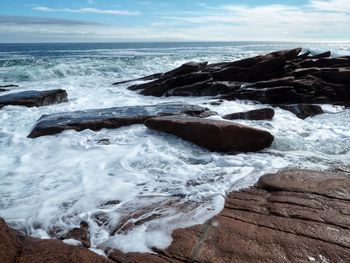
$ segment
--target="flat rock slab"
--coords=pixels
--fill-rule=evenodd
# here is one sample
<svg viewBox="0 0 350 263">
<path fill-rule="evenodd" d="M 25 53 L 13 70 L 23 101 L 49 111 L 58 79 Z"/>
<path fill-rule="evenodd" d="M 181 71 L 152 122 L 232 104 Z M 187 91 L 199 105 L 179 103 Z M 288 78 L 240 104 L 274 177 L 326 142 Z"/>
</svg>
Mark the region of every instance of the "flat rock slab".
<svg viewBox="0 0 350 263">
<path fill-rule="evenodd" d="M 173 116 L 175 117 L 163 117 L 153 118 L 146 121 L 145 125 L 150 128 L 172 134 L 203 147 L 211 151 L 226 152 L 236 153 L 239 152 L 252 152 L 259 151 L 270 146 L 274 139 L 274 138 L 269 132 L 230 122 L 217 120 L 194 118 Z"/>
<path fill-rule="evenodd" d="M 9 105 L 16 105 L 30 107 L 37 107 L 60 103 L 68 101 L 68 96 L 66 91 L 61 89 L 54 89 L 56 90 L 51 90 L 39 91 L 33 90 L 8 94 L 0 97 L 0 108 Z"/>
<path fill-rule="evenodd" d="M 37 124 L 28 137 L 33 138 L 46 135 L 51 135 L 59 133 L 65 130 L 74 129 L 72 130 L 81 131 L 87 129 L 97 131 L 106 128 L 118 128 L 124 126 L 136 124 L 143 124 L 147 119 L 159 116 L 179 115 L 183 115 L 201 117 L 206 117 L 217 114 L 204 107 L 181 103 L 162 103 L 164 104 L 141 106 L 134 106 L 118 107 L 103 109 L 98 109 L 86 110 L 63 113 L 48 115 L 43 115 L 39 120 Z"/>
<path fill-rule="evenodd" d="M 275 114 L 275 112 L 273 109 L 269 108 L 261 108 L 263 109 L 258 109 L 245 112 L 241 112 L 224 115 L 222 118 L 224 119 L 231 120 L 239 119 L 250 120 L 272 120 Z"/>
<path fill-rule="evenodd" d="M 150 254 L 132 253 L 124 254 L 116 250 L 110 253 L 109 257 L 118 262 L 151 262 L 155 263 L 176 262 L 201 262 L 205 263 L 232 262 L 240 263 L 245 262 L 269 263 L 282 262 L 350 262 L 350 177 L 344 174 L 299 170 L 291 170 L 263 176 L 254 187 L 237 192 L 230 193 L 226 199 L 225 206 L 221 213 L 204 224 L 184 229 L 175 230 L 172 235 L 173 241 L 170 247 L 165 250 L 153 249 L 158 254 Z"/>
</svg>

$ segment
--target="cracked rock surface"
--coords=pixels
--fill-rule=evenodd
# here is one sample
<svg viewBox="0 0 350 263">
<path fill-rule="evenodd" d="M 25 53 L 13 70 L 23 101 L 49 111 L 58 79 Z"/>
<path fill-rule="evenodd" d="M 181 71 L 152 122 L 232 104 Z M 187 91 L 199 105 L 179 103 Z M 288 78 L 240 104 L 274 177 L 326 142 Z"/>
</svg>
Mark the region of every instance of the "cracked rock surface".
<svg viewBox="0 0 350 263">
<path fill-rule="evenodd" d="M 185 229 L 176 230 L 173 234 L 173 243 L 167 250 L 156 251 L 157 255 L 132 253 L 126 254 L 116 251 L 110 254 L 110 258 L 118 262 L 211 262 L 215 263 L 228 262 L 344 262 L 350 262 L 350 179 L 347 175 L 324 172 L 320 172 L 301 170 L 291 170 L 263 176 L 254 187 L 237 192 L 230 193 L 227 197 L 223 211 L 218 215 L 204 224 Z"/>
</svg>

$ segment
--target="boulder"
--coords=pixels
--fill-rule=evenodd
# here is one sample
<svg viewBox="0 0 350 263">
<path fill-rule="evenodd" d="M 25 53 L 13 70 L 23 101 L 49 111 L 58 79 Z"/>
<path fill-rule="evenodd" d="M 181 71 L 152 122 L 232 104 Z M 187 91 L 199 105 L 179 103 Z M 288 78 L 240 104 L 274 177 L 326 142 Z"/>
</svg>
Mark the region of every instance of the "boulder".
<svg viewBox="0 0 350 263">
<path fill-rule="evenodd" d="M 88 250 L 88 249 L 75 246 L 71 246 L 57 240 L 43 240 L 24 235 L 18 231 L 12 229 L 7 226 L 4 220 L 0 217 L 0 255 L 1 263 L 11 263 L 15 262 L 20 263 L 48 263 L 46 262 L 58 263 L 111 263 L 111 261 Z"/>
<path fill-rule="evenodd" d="M 323 109 L 319 105 L 303 104 L 294 104 L 292 105 L 278 105 L 279 107 L 283 109 L 291 112 L 295 114 L 298 118 L 302 119 L 306 119 L 306 118 L 315 116 L 324 113 Z"/>
<path fill-rule="evenodd" d="M 169 117 L 160 117 L 149 119 L 144 124 L 149 128 L 164 132 L 169 133 L 196 144 L 211 151 L 226 152 L 234 153 L 241 152 L 256 152 L 268 147 L 272 144 L 274 137 L 269 132 L 230 122 L 217 120 L 186 117 L 171 116 Z"/>
<path fill-rule="evenodd" d="M 258 109 L 245 112 L 232 113 L 232 114 L 225 115 L 222 117 L 223 119 L 232 120 L 238 119 L 251 120 L 272 120 L 275 114 L 274 110 L 270 108 L 261 108 L 263 109 Z"/>
<path fill-rule="evenodd" d="M 254 187 L 228 194 L 223 211 L 219 214 L 204 224 L 174 231 L 172 235 L 173 241 L 170 247 L 164 250 L 154 249 L 155 254 L 130 253 L 126 254 L 116 250 L 110 253 L 110 257 L 120 262 L 146 262 L 201 262 L 205 263 L 228 262 L 244 262 L 269 263 L 282 262 L 286 263 L 303 262 L 350 262 L 350 176 L 343 174 L 302 170 L 289 170 L 263 176 Z"/>
<path fill-rule="evenodd" d="M 40 136 L 57 134 L 65 130 L 74 129 L 72 130 L 81 131 L 87 129 L 97 131 L 106 128 L 112 129 L 135 124 L 143 124 L 145 120 L 158 116 L 183 115 L 201 117 L 206 117 L 217 114 L 206 108 L 182 103 L 162 103 L 164 104 L 141 106 L 134 106 L 118 107 L 103 109 L 98 109 L 86 110 L 62 113 L 47 115 L 42 116 L 28 137 L 29 138 L 35 138 Z"/>
<path fill-rule="evenodd" d="M 0 108 L 9 105 L 16 105 L 30 107 L 37 107 L 60 103 L 68 101 L 67 94 L 66 90 L 59 89 L 54 90 L 37 91 L 33 90 L 27 91 L 22 92 L 12 93 L 6 95 L 0 96 Z"/>
</svg>

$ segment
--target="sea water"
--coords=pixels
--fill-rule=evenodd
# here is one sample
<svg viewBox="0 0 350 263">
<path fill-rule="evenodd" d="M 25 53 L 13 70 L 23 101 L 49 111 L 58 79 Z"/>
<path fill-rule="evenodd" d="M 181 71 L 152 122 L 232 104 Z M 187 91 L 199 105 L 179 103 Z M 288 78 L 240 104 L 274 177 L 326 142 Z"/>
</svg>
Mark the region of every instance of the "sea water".
<svg viewBox="0 0 350 263">
<path fill-rule="evenodd" d="M 237 42 L 233 43 L 112 43 L 86 44 L 0 44 L 0 85 L 15 84 L 20 86 L 2 94 L 27 90 L 66 89 L 69 96 L 69 102 L 37 108 L 6 106 L 0 110 L 0 215 L 13 227 L 33 236 L 43 238 L 58 238 L 84 221 L 88 223 L 92 250 L 102 253 L 107 248 L 116 248 L 126 252 L 135 251 L 146 252 L 153 247 L 166 248 L 171 242 L 171 233 L 174 229 L 202 223 L 219 212 L 223 207 L 225 195 L 230 191 L 252 186 L 261 175 L 287 168 L 304 168 L 322 170 L 350 170 L 350 111 L 338 106 L 324 105 L 325 114 L 303 120 L 299 119 L 291 113 L 277 108 L 275 118 L 271 121 L 253 121 L 241 120 L 237 122 L 269 131 L 276 137 L 270 148 L 257 153 L 230 155 L 210 152 L 174 136 L 153 131 L 140 124 L 132 126 L 95 132 L 90 130 L 79 132 L 69 130 L 57 135 L 28 139 L 28 135 L 41 115 L 78 110 L 137 105 L 149 105 L 164 102 L 185 102 L 208 107 L 221 115 L 241 111 L 261 108 L 267 106 L 247 101 L 226 101 L 217 107 L 206 103 L 215 99 L 207 97 L 147 97 L 128 90 L 127 85 L 113 86 L 113 82 L 139 77 L 172 69 L 188 61 L 207 61 L 211 63 L 236 60 L 272 51 L 300 46 L 314 54 L 328 50 L 333 51 L 333 56 L 350 55 L 350 43 L 284 43 Z M 80 244 L 73 240 L 67 240 L 71 244 Z"/>
</svg>

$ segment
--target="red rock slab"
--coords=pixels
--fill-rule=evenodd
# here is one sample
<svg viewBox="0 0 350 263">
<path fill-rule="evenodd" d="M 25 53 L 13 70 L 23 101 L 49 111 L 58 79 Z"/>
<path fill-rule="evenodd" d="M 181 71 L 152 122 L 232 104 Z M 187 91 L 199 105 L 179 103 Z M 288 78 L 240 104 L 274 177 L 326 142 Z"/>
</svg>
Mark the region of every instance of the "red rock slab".
<svg viewBox="0 0 350 263">
<path fill-rule="evenodd" d="M 291 262 L 350 262 L 350 177 L 344 174 L 299 170 L 291 170 L 263 176 L 254 187 L 237 192 L 232 192 L 227 196 L 224 209 L 221 213 L 203 225 L 198 225 L 185 229 L 179 229 L 172 233 L 173 241 L 170 247 L 165 250 L 155 250 L 156 254 L 146 254 L 134 253 L 124 254 L 118 251 L 111 252 L 111 259 L 118 259 L 117 262 L 188 262 L 221 263 L 233 262 L 237 263 L 254 262 L 260 263 Z"/>
<path fill-rule="evenodd" d="M 23 234 L 18 231 L 9 228 L 6 224 L 4 220 L 0 217 L 0 262 L 3 263 L 78 263 L 110 263 L 111 261 L 104 257 L 98 255 L 85 248 L 68 245 L 58 240 L 44 240 L 30 237 Z"/>
</svg>

